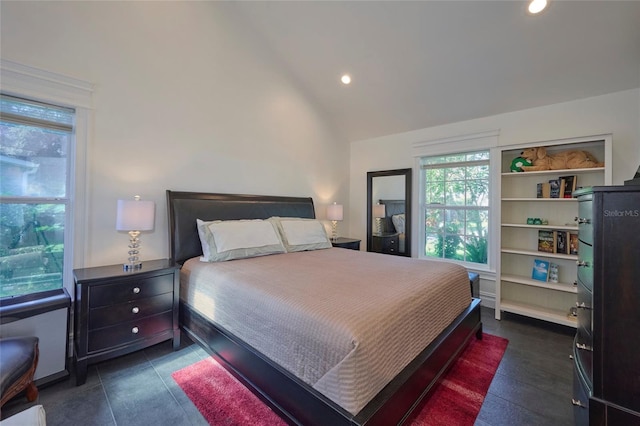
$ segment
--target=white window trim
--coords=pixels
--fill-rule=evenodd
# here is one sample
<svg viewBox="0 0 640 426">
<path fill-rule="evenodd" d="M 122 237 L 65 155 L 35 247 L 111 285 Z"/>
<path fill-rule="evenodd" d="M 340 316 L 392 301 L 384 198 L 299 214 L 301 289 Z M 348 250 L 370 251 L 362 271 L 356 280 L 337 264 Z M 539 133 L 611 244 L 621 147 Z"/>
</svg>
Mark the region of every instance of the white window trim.
<svg viewBox="0 0 640 426">
<path fill-rule="evenodd" d="M 418 236 L 415 240 L 412 247 L 413 253 L 417 253 L 420 259 L 446 261 L 446 259 L 436 259 L 424 256 L 418 247 L 424 247 L 425 241 L 424 223 L 420 218 L 424 218 L 424 183 L 422 178 L 421 157 L 444 155 L 451 155 L 459 153 L 486 150 L 490 150 L 490 188 L 489 231 L 492 238 L 489 239 L 488 254 L 488 263 L 484 265 L 455 261 L 455 263 L 466 265 L 470 271 L 487 273 L 494 277 L 496 266 L 496 249 L 498 245 L 497 211 L 500 207 L 500 200 L 496 198 L 499 191 L 499 184 L 498 177 L 494 171 L 499 162 L 498 156 L 495 155 L 495 151 L 498 146 L 499 130 L 489 131 L 437 139 L 427 141 L 417 142 L 412 145 L 412 154 L 414 158 L 414 180 L 413 185 L 414 191 L 413 198 L 419 202 L 413 204 L 412 214 L 414 218 L 413 229 L 418 229 Z"/>
<path fill-rule="evenodd" d="M 0 61 L 0 79 L 3 93 L 19 97 L 29 98 L 75 109 L 75 118 L 74 135 L 71 148 L 75 155 L 70 164 L 70 176 L 75 176 L 69 182 L 70 203 L 65 225 L 65 241 L 72 242 L 70 251 L 65 246 L 63 286 L 73 295 L 73 267 L 84 264 L 84 253 L 87 246 L 88 234 L 86 215 L 88 208 L 87 204 L 89 199 L 87 192 L 89 188 L 86 161 L 89 150 L 92 118 L 93 85 L 84 81 L 10 61 L 4 59 Z"/>
</svg>

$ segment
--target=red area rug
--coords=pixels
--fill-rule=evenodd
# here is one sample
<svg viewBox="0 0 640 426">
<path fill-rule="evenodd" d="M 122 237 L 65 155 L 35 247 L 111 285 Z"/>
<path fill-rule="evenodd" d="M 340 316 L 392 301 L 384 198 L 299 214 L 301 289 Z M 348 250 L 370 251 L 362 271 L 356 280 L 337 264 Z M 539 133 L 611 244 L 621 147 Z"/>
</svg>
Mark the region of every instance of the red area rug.
<svg viewBox="0 0 640 426">
<path fill-rule="evenodd" d="M 409 424 L 413 426 L 452 425 L 460 426 L 473 425 L 508 343 L 506 339 L 484 333 L 482 341 L 473 338 L 460 357 L 453 365 L 433 392 L 430 398 L 418 409 Z M 274 412 L 227 372 L 211 357 L 173 373 L 172 376 L 210 425 L 248 426 L 263 426 L 287 425 Z"/>
</svg>

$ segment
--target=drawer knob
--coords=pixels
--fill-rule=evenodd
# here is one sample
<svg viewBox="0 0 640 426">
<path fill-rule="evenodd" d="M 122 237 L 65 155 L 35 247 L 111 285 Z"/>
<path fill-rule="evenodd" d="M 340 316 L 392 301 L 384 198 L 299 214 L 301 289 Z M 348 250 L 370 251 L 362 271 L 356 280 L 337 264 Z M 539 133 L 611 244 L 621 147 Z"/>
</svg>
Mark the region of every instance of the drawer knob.
<svg viewBox="0 0 640 426">
<path fill-rule="evenodd" d="M 133 289 L 133 293 L 136 294 L 140 293 L 140 288 L 138 287 L 134 287 Z"/>
<path fill-rule="evenodd" d="M 138 314 L 140 310 L 138 309 L 140 308 L 136 306 L 132 308 L 131 312 L 134 314 Z"/>
<path fill-rule="evenodd" d="M 572 401 L 572 405 L 579 407 L 586 408 L 585 406 L 580 400 L 572 398 L 571 403 Z"/>
<path fill-rule="evenodd" d="M 586 261 L 582 260 L 577 260 L 576 263 L 578 267 L 588 267 L 589 265 L 590 264 Z"/>
<path fill-rule="evenodd" d="M 589 346 L 585 344 L 577 343 L 576 341 L 576 347 L 579 349 L 588 351 L 592 351 L 592 348 Z"/>
<path fill-rule="evenodd" d="M 137 327 L 133 327 L 131 331 L 133 334 L 137 334 L 139 332 L 139 328 Z"/>
<path fill-rule="evenodd" d="M 590 219 L 586 218 L 575 217 L 574 221 L 575 220 L 578 224 L 588 224 L 590 223 Z"/>
<path fill-rule="evenodd" d="M 583 301 L 582 303 L 576 302 L 576 307 L 580 309 L 591 310 L 591 307 L 587 306 Z"/>
</svg>

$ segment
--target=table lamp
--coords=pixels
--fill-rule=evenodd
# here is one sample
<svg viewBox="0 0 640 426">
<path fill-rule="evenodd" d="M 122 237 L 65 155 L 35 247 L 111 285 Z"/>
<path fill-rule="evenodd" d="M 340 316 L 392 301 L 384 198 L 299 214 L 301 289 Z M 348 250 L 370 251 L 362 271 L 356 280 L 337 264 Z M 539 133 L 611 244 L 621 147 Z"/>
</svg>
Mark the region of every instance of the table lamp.
<svg viewBox="0 0 640 426">
<path fill-rule="evenodd" d="M 117 200 L 117 212 L 116 227 L 117 231 L 126 231 L 130 235 L 128 257 L 128 263 L 123 264 L 124 270 L 132 270 L 141 268 L 142 264 L 138 257 L 140 244 L 139 236 L 141 231 L 148 231 L 153 230 L 155 215 L 155 203 L 152 201 L 144 201 L 140 200 L 140 196 L 135 196 L 133 200 Z"/>
<path fill-rule="evenodd" d="M 343 206 L 338 204 L 335 201 L 333 204 L 328 206 L 327 211 L 327 218 L 332 221 L 332 241 L 337 241 L 337 221 L 343 221 Z"/>
<path fill-rule="evenodd" d="M 381 219 L 385 217 L 386 213 L 385 205 L 383 204 L 377 203 L 377 204 L 373 206 L 373 214 L 375 218 L 377 234 L 382 234 L 382 221 Z"/>
</svg>

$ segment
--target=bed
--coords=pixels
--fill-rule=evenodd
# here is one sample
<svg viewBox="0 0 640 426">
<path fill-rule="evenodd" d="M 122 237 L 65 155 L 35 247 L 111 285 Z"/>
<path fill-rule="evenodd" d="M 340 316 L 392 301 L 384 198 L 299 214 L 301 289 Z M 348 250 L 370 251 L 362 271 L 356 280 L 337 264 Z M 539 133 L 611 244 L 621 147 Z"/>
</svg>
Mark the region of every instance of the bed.
<svg viewBox="0 0 640 426">
<path fill-rule="evenodd" d="M 378 368 L 359 367 L 353 359 L 341 365 L 342 373 L 331 374 L 337 369 L 330 366 L 318 367 L 300 366 L 303 373 L 278 357 L 278 351 L 263 347 L 255 339 L 263 334 L 263 320 L 257 321 L 254 328 L 234 320 L 219 313 L 215 322 L 210 318 L 208 304 L 203 296 L 194 300 L 187 285 L 192 276 L 209 274 L 209 266 L 198 260 L 203 255 L 196 224 L 197 219 L 210 220 L 265 219 L 274 217 L 315 219 L 313 200 L 308 198 L 241 195 L 167 191 L 170 247 L 173 260 L 183 266 L 181 273 L 180 325 L 183 331 L 206 349 L 226 368 L 290 424 L 319 425 L 349 425 L 400 424 L 408 418 L 413 410 L 429 393 L 433 386 L 472 336 L 481 337 L 482 329 L 480 318 L 479 300 L 474 299 L 424 347 L 419 349 L 386 384 L 365 400 L 351 403 L 348 388 L 339 390 L 346 399 L 331 393 L 331 388 L 340 385 L 344 371 L 358 369 L 367 373 L 360 376 L 361 380 L 377 380 Z M 279 268 L 280 259 L 289 259 L 290 264 L 300 268 L 306 258 L 325 266 L 338 261 L 336 257 L 350 256 L 351 262 L 370 262 L 367 269 L 384 257 L 396 262 L 420 262 L 413 259 L 333 248 L 323 250 L 281 254 L 217 263 L 213 268 L 244 271 L 244 277 L 262 277 L 260 272 Z M 252 306 L 251 296 L 240 286 L 241 278 L 230 277 L 232 290 L 224 299 L 236 304 L 227 311 L 241 310 L 243 305 Z M 379 351 L 385 363 L 398 357 L 390 337 L 397 332 L 369 340 L 369 345 Z M 320 274 L 292 267 L 290 275 L 307 285 L 306 281 Z M 365 315 L 372 315 L 373 307 L 355 316 L 362 319 L 358 326 L 370 322 Z M 314 315 L 327 322 L 329 331 L 335 318 L 325 315 Z M 295 323 L 310 321 L 300 312 L 296 312 Z M 270 306 L 270 302 L 255 307 L 261 313 Z M 324 351 L 325 343 L 316 341 L 316 346 Z M 264 288 L 275 278 L 264 278 Z M 250 312 L 243 317 L 251 324 Z M 385 286 L 379 286 L 380 292 L 389 291 Z M 218 311 L 223 312 L 223 303 L 219 302 Z M 294 280 L 286 286 L 296 287 Z M 345 272 L 336 262 L 336 269 Z M 389 332 L 397 331 L 391 324 Z M 336 292 L 341 284 L 334 283 Z M 314 376 L 320 380 L 309 379 Z M 468 292 L 468 280 L 465 285 Z"/>
<path fill-rule="evenodd" d="M 398 233 L 398 253 L 405 253 L 405 208 L 406 204 L 405 200 L 394 200 L 380 199 L 378 203 L 385 206 L 385 216 L 382 220 L 382 233 Z"/>
</svg>

